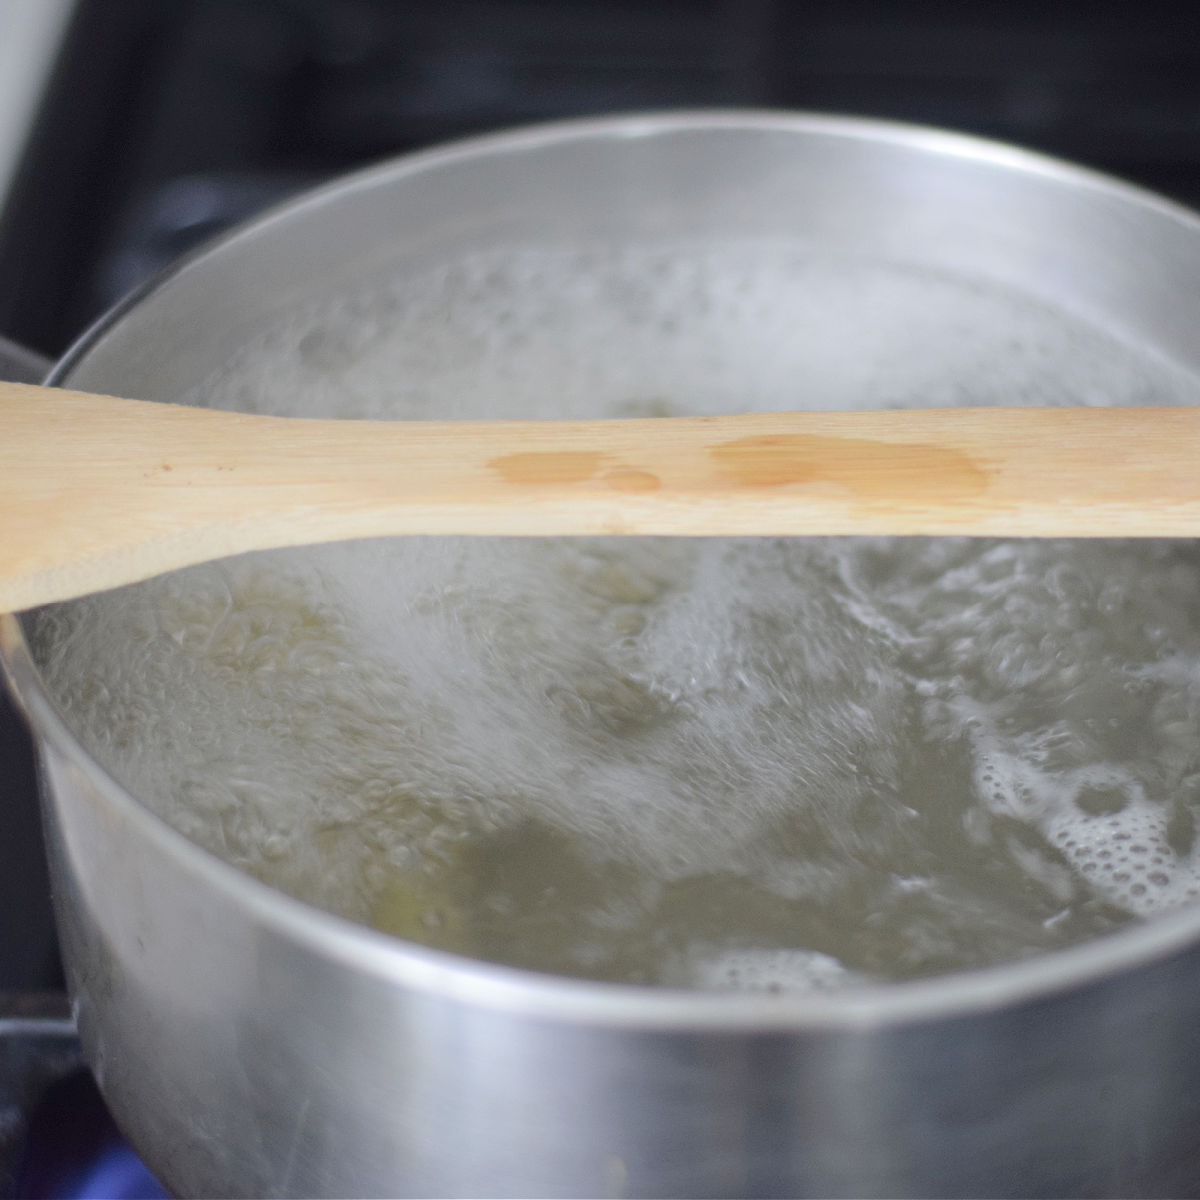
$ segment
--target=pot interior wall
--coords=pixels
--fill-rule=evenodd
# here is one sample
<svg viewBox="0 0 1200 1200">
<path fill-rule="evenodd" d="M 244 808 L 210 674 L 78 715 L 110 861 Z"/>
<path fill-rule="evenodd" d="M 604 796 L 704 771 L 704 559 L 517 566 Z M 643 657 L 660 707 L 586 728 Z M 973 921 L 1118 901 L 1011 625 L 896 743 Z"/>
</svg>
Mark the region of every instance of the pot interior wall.
<svg viewBox="0 0 1200 1200">
<path fill-rule="evenodd" d="M 486 153 L 451 148 L 327 189 L 230 239 L 168 278 L 95 338 L 59 379 L 83 388 L 171 401 L 217 367 L 277 313 L 377 273 L 414 272 L 439 261 L 505 245 L 559 246 L 778 238 L 832 257 L 904 264 L 1004 287 L 1093 321 L 1193 369 L 1200 364 L 1194 279 L 1200 261 L 1192 221 L 1168 206 L 1148 202 L 1132 212 L 1126 197 L 1088 176 L 1017 153 L 934 133 L 899 132 L 832 120 L 732 119 L 721 121 L 632 120 L 618 128 L 582 125 L 572 132 L 531 132 L 494 142 Z"/>
</svg>

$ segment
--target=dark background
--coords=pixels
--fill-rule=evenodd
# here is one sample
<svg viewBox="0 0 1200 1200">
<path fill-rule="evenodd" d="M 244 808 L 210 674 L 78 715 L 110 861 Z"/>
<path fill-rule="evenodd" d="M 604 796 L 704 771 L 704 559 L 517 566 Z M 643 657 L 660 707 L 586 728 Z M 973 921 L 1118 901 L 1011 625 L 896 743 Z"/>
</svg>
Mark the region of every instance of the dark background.
<svg viewBox="0 0 1200 1200">
<path fill-rule="evenodd" d="M 305 0 L 82 0 L 0 227 L 0 331 L 54 356 L 122 293 L 199 241 L 301 187 L 371 160 L 469 133 L 569 115 L 696 106 L 802 108 L 916 121 L 1003 139 L 1083 162 L 1200 206 L 1200 13 L 1194 3 L 883 3 L 864 0 Z M 53 985 L 57 980 L 28 746 L 0 700 L 0 989 Z"/>
</svg>

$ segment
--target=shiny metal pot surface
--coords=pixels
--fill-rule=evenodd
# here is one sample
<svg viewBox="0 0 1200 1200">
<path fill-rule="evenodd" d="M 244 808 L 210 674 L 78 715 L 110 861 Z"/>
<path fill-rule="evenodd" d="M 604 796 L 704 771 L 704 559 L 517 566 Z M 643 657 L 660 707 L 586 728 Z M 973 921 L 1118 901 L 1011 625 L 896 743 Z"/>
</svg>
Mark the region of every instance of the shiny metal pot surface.
<svg viewBox="0 0 1200 1200">
<path fill-rule="evenodd" d="M 802 996 L 687 993 L 580 982 L 528 974 L 421 948 L 353 925 L 274 892 L 194 847 L 125 792 L 87 754 L 47 697 L 16 618 L 0 620 L 2 658 L 40 746 L 55 901 L 81 1039 L 119 1123 L 167 1185 L 183 1195 L 1180 1195 L 1200 1193 L 1200 908 L 1036 960 L 923 982 Z M 585 237 L 783 235 L 979 277 L 1077 312 L 1200 371 L 1200 222 L 1133 189 L 1020 152 L 949 135 L 850 120 L 754 114 L 704 114 L 589 121 L 486 138 L 400 160 L 322 189 L 234 233 L 140 293 L 91 331 L 55 370 L 56 383 L 168 401 L 212 371 L 281 311 L 351 282 L 384 259 L 398 271 L 506 241 L 566 244 Z"/>
</svg>

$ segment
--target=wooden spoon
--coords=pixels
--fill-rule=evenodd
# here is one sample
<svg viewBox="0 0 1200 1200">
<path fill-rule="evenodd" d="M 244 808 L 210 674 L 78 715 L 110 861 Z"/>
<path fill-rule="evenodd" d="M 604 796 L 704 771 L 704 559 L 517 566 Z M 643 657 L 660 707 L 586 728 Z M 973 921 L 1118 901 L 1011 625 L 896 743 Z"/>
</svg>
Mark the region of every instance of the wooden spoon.
<svg viewBox="0 0 1200 1200">
<path fill-rule="evenodd" d="M 1200 408 L 981 408 L 787 413 L 635 420 L 388 422 L 267 417 L 106 397 L 27 385 L 0 384 L 0 611 L 18 610 L 148 578 L 170 569 L 256 549 L 360 537 L 403 534 L 551 535 L 715 535 L 946 534 L 1022 536 L 1200 536 Z"/>
</svg>

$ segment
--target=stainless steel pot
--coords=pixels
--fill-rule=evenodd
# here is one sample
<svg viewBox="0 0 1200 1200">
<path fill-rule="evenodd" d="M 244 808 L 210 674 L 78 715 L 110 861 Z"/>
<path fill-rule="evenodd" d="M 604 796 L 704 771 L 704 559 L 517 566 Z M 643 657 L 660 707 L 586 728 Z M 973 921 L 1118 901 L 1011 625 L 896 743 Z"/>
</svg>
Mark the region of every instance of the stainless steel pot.
<svg viewBox="0 0 1200 1200">
<path fill-rule="evenodd" d="M 1200 908 L 1032 961 L 915 983 L 803 997 L 685 993 L 546 978 L 426 950 L 349 924 L 268 889 L 193 846 L 126 793 L 88 756 L 45 692 L 16 618 L 0 621 L 3 662 L 39 742 L 55 902 L 81 1037 L 104 1094 L 122 1126 L 167 1186 L 184 1195 L 1180 1195 L 1200 1193 Z M 53 382 L 168 401 L 215 367 L 279 312 L 370 271 L 382 254 L 400 270 L 509 239 L 534 243 L 650 236 L 784 235 L 979 278 L 1075 311 L 1200 372 L 1200 222 L 1136 190 L 1034 156 L 949 135 L 848 120 L 768 115 L 702 114 L 590 121 L 477 140 L 371 169 L 282 208 L 187 261 L 93 328 L 54 371 Z"/>
</svg>

